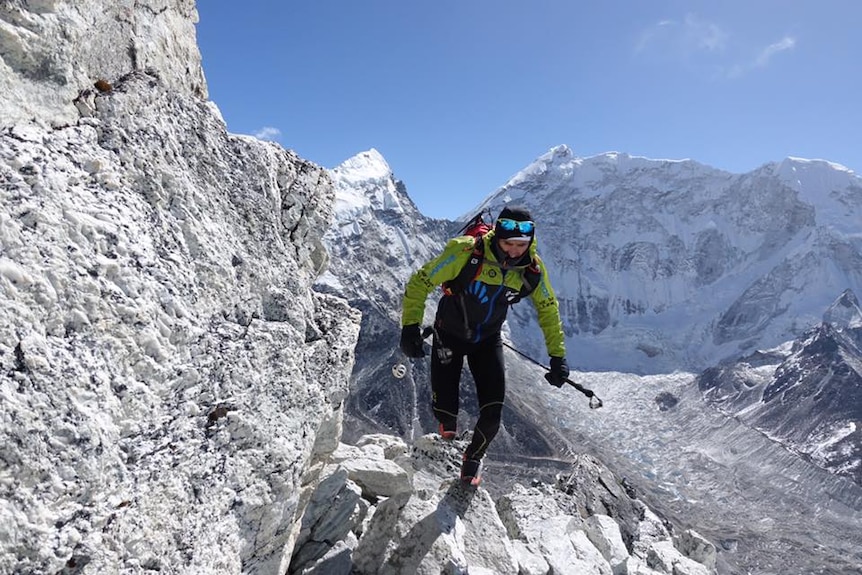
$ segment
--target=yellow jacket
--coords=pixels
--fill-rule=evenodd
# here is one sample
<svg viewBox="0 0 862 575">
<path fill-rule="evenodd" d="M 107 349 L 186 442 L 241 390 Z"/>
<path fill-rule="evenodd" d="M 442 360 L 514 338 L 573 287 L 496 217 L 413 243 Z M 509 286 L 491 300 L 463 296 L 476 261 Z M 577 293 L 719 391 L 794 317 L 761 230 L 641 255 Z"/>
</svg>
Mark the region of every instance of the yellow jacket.
<svg viewBox="0 0 862 575">
<path fill-rule="evenodd" d="M 538 269 L 538 284 L 528 297 L 535 307 L 549 356 L 565 357 L 565 344 L 558 302 L 548 278 L 547 271 L 536 251 L 535 240 L 531 245 L 524 265 L 504 268 L 497 259 L 493 249 L 494 231 L 484 234 L 484 258 L 478 275 L 465 289 L 442 297 L 438 306 L 435 322 L 436 328 L 466 340 L 477 342 L 499 334 L 512 301 L 517 300 L 524 283 L 524 271 L 533 263 Z M 402 312 L 402 325 L 418 324 L 422 322 L 427 297 L 437 286 L 455 279 L 474 253 L 475 238 L 471 236 L 460 236 L 449 241 L 442 253 L 425 264 L 410 277 L 405 289 Z"/>
</svg>

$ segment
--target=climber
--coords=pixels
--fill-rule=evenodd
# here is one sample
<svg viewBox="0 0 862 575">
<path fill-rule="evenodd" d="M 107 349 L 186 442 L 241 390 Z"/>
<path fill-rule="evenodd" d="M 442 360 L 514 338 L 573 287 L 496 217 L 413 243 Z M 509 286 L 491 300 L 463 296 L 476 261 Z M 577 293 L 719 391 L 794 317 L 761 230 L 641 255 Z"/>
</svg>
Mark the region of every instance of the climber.
<svg viewBox="0 0 862 575">
<path fill-rule="evenodd" d="M 435 316 L 431 360 L 432 411 L 439 424 L 438 432 L 447 441 L 455 438 L 459 404 L 459 389 L 462 366 L 465 356 L 475 382 L 479 413 L 471 441 L 463 455 L 460 480 L 478 486 L 481 476 L 481 462 L 500 425 L 506 386 L 501 329 L 509 307 L 527 297 L 536 309 L 550 359 L 550 370 L 544 377 L 555 387 L 561 387 L 569 375 L 559 306 L 543 263 L 536 252 L 534 219 L 525 208 L 505 207 L 495 222 L 493 229 L 478 237 L 460 236 L 449 241 L 442 253 L 419 268 L 409 279 L 404 292 L 400 346 L 405 355 L 414 358 L 425 357 L 421 327 L 427 295 L 439 284 L 445 288 Z"/>
</svg>

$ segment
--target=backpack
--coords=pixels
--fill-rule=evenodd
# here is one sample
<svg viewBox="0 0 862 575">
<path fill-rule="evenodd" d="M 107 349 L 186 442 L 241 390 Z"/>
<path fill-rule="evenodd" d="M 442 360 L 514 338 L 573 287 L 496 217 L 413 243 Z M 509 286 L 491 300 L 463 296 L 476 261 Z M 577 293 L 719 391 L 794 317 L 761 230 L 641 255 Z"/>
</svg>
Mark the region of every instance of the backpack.
<svg viewBox="0 0 862 575">
<path fill-rule="evenodd" d="M 493 229 L 493 225 L 485 221 L 483 215 L 487 210 L 481 211 L 459 230 L 458 235 L 465 235 L 474 237 L 474 243 L 472 255 L 456 277 L 452 280 L 443 283 L 442 287 L 445 295 L 455 295 L 465 291 L 472 281 L 480 275 L 484 259 L 484 236 Z M 522 275 L 522 287 L 519 293 L 513 298 L 508 303 L 513 304 L 530 295 L 535 289 L 541 279 L 541 272 L 534 257 L 530 265 L 525 270 L 519 270 Z"/>
</svg>

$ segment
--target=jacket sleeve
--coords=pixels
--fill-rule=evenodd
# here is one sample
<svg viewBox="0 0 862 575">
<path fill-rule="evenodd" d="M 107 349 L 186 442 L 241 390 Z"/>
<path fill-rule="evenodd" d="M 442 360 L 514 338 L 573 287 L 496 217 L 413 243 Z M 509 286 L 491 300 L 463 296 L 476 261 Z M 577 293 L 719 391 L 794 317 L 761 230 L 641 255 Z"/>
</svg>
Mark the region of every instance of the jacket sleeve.
<svg viewBox="0 0 862 575">
<path fill-rule="evenodd" d="M 531 294 L 530 298 L 537 312 L 539 324 L 544 336 L 548 355 L 554 357 L 566 357 L 565 338 L 559 308 L 559 304 L 549 280 L 546 267 L 539 257 L 535 257 L 541 271 L 541 278 L 537 287 Z"/>
<path fill-rule="evenodd" d="M 402 316 L 401 325 L 421 324 L 424 314 L 425 305 L 428 295 L 439 285 L 456 277 L 464 266 L 472 253 L 475 240 L 469 236 L 460 236 L 449 241 L 442 253 L 425 264 L 414 273 L 407 282 L 403 298 Z"/>
</svg>

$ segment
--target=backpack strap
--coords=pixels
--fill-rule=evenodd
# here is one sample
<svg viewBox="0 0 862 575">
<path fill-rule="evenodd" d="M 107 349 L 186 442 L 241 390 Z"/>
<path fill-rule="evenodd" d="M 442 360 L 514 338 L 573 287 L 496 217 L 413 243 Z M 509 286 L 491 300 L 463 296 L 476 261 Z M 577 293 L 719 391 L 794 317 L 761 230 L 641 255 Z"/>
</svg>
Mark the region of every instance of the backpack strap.
<svg viewBox="0 0 862 575">
<path fill-rule="evenodd" d="M 472 254 L 457 276 L 452 280 L 443 283 L 442 287 L 445 295 L 454 295 L 462 292 L 480 275 L 484 261 L 484 234 L 475 238 Z M 541 278 L 541 271 L 534 257 L 528 267 L 521 272 L 522 278 L 522 286 L 517 296 L 508 303 L 513 304 L 528 296 L 537 288 Z"/>
<path fill-rule="evenodd" d="M 509 301 L 510 305 L 511 305 L 527 297 L 537 288 L 542 276 L 540 269 L 535 258 L 534 258 L 528 267 L 523 270 L 522 275 L 522 286 L 517 296 Z"/>
<path fill-rule="evenodd" d="M 481 272 L 482 267 L 484 260 L 484 235 L 475 236 L 473 250 L 468 260 L 457 276 L 453 279 L 442 284 L 443 291 L 447 295 L 452 295 L 465 291 L 471 282 L 477 278 Z"/>
</svg>

